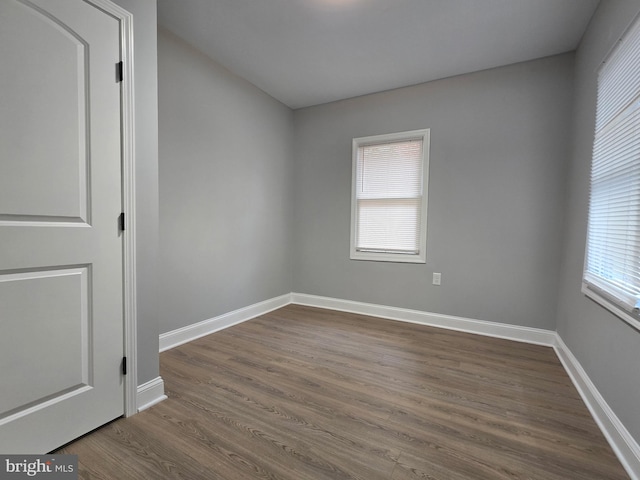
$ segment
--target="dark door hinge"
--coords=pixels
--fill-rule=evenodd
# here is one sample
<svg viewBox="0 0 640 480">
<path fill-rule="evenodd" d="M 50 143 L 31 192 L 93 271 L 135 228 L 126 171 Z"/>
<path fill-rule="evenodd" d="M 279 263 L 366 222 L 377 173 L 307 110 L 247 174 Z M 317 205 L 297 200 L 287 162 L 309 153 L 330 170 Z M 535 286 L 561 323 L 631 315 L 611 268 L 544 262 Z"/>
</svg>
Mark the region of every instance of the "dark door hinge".
<svg viewBox="0 0 640 480">
<path fill-rule="evenodd" d="M 127 357 L 123 357 L 122 362 L 122 373 L 123 375 L 127 375 Z"/>
<path fill-rule="evenodd" d="M 126 213 L 122 212 L 119 217 L 119 228 L 121 231 L 125 231 L 125 214 Z"/>
<path fill-rule="evenodd" d="M 122 82 L 123 80 L 123 62 L 121 61 L 117 63 L 116 64 L 116 82 Z"/>
</svg>

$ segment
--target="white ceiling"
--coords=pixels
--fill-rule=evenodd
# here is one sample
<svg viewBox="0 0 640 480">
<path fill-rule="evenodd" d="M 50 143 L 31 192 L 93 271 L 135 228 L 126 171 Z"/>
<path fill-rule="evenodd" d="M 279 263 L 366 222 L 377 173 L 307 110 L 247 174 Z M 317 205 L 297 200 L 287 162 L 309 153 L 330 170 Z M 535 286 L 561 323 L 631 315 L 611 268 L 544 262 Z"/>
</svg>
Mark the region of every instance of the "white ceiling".
<svg viewBox="0 0 640 480">
<path fill-rule="evenodd" d="M 600 0 L 158 0 L 158 19 L 159 23 L 232 71 L 292 108 L 298 108 L 400 87 L 571 51 L 576 48 Z"/>
</svg>

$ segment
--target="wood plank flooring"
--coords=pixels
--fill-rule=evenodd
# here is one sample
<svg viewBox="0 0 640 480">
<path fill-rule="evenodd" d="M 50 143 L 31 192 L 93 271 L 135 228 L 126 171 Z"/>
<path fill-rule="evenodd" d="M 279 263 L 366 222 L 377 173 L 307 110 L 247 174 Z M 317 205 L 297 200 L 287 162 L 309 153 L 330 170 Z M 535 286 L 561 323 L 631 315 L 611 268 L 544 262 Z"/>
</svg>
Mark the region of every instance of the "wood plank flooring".
<svg viewBox="0 0 640 480">
<path fill-rule="evenodd" d="M 161 372 L 169 399 L 131 418 L 118 420 L 82 438 L 57 452 L 79 454 L 80 479 L 281 479 L 285 480 L 324 479 L 398 480 L 421 479 L 450 480 L 553 480 L 628 479 L 551 348 L 307 307 L 292 305 L 161 354 Z"/>
</svg>

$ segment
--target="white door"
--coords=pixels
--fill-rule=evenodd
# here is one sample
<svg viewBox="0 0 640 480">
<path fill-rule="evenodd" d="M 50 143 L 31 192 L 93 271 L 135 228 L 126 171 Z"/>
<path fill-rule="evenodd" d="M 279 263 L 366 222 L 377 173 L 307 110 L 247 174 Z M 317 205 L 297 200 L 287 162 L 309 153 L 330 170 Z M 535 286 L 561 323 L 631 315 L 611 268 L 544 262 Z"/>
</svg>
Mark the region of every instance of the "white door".
<svg viewBox="0 0 640 480">
<path fill-rule="evenodd" d="M 119 21 L 83 0 L 0 0 L 0 453 L 46 453 L 123 414 L 124 408 L 123 376 L 121 370 L 123 351 L 123 242 L 118 220 L 122 209 L 121 190 L 120 91 L 115 69 L 120 58 Z"/>
</svg>

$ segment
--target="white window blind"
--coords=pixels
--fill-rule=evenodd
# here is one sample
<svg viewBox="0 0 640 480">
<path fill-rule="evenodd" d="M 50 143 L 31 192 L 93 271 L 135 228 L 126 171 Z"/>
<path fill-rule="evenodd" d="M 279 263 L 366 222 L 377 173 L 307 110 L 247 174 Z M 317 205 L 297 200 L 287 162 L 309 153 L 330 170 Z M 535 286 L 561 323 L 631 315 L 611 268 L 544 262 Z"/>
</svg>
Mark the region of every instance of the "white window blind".
<svg viewBox="0 0 640 480">
<path fill-rule="evenodd" d="M 352 258 L 395 261 L 424 262 L 426 203 L 426 188 L 425 136 L 427 131 L 417 131 L 404 134 L 393 134 L 354 140 L 354 167 L 352 227 Z"/>
<path fill-rule="evenodd" d="M 596 127 L 593 150 L 588 233 L 584 280 L 586 287 L 603 294 L 606 300 L 612 301 L 625 312 L 637 313 L 640 303 L 640 24 L 636 21 L 600 69 L 598 80 Z"/>
</svg>

